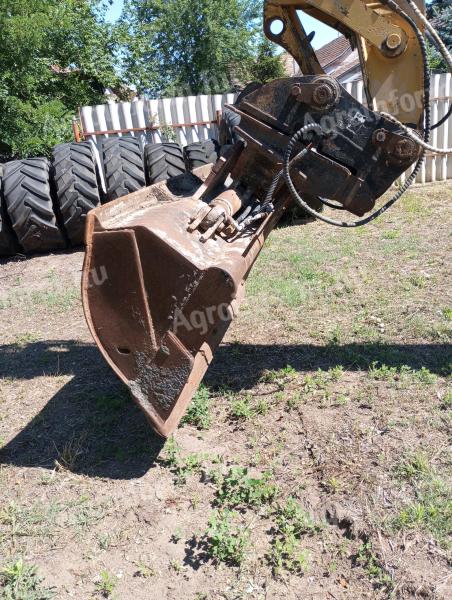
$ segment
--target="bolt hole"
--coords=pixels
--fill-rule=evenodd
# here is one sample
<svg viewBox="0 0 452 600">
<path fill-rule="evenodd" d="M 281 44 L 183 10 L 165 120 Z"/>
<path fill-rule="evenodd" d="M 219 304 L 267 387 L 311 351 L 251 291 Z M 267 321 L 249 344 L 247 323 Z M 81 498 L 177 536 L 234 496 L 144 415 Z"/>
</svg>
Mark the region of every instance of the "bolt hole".
<svg viewBox="0 0 452 600">
<path fill-rule="evenodd" d="M 282 34 L 284 32 L 285 28 L 284 22 L 280 19 L 276 18 L 271 21 L 269 27 L 270 31 L 273 35 L 278 36 Z"/>
<path fill-rule="evenodd" d="M 121 347 L 118 347 L 117 350 L 119 354 L 126 355 L 130 355 L 131 353 L 130 349 Z"/>
</svg>

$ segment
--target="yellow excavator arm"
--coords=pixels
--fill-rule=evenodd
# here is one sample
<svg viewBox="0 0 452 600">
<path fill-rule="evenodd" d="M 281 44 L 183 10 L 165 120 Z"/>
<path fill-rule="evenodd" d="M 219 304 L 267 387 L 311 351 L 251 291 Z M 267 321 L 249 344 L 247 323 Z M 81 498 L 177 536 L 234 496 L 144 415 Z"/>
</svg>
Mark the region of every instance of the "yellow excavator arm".
<svg viewBox="0 0 452 600">
<path fill-rule="evenodd" d="M 199 168 L 194 174 L 159 183 L 90 212 L 86 236 L 87 247 L 83 277 L 83 299 L 87 322 L 103 355 L 126 385 L 156 431 L 166 437 L 176 429 L 244 297 L 245 283 L 266 239 L 287 209 L 297 204 L 309 214 L 335 226 L 354 227 L 368 223 L 397 201 L 418 173 L 425 150 L 415 131 L 427 141 L 429 136 L 429 82 L 422 22 L 412 9 L 411 0 L 380 0 L 267 0 L 264 9 L 264 29 L 267 36 L 287 50 L 300 65 L 301 75 L 249 87 L 226 111 L 234 116 L 234 143 L 224 150 L 216 166 Z M 368 101 L 366 106 L 357 101 L 332 77 L 323 72 L 299 17 L 300 9 L 342 32 L 359 51 Z M 385 205 L 373 212 L 377 200 L 413 165 L 413 174 Z M 358 216 L 354 221 L 337 220 L 320 210 L 325 206 Z"/>
<path fill-rule="evenodd" d="M 402 123 L 422 125 L 424 88 L 421 47 L 413 29 L 405 19 L 391 8 L 389 2 L 368 0 L 266 0 L 264 11 L 264 30 L 268 38 L 281 46 L 295 58 L 303 74 L 319 74 L 324 73 L 310 44 L 310 39 L 303 27 L 298 10 L 302 11 L 340 32 L 348 38 L 352 46 L 358 49 L 368 105 L 375 110 L 383 110 L 397 117 Z M 395 4 L 414 20 L 422 32 L 424 27 L 407 0 L 398 0 Z M 425 0 L 415 0 L 418 7 L 425 13 Z"/>
</svg>

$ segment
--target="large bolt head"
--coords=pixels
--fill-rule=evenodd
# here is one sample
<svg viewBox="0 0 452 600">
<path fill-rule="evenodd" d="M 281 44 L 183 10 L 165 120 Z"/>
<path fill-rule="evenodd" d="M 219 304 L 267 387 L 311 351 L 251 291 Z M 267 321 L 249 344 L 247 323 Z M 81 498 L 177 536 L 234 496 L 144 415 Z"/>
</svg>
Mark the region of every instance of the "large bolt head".
<svg viewBox="0 0 452 600">
<path fill-rule="evenodd" d="M 318 106 L 325 106 L 331 104 L 335 100 L 335 96 L 334 92 L 332 88 L 326 84 L 321 84 L 314 90 L 313 95 L 313 102 Z"/>
<path fill-rule="evenodd" d="M 402 40 L 399 34 L 395 33 L 391 33 L 386 39 L 386 45 L 389 50 L 395 50 L 401 46 Z"/>
</svg>

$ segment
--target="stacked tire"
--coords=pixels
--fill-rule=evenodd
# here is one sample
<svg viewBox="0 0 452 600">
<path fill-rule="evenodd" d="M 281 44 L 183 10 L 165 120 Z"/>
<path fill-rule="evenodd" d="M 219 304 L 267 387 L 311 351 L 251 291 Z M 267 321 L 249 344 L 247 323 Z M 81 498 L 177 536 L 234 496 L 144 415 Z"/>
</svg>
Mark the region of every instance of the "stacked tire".
<svg viewBox="0 0 452 600">
<path fill-rule="evenodd" d="M 54 186 L 55 210 L 61 225 L 71 245 L 76 246 L 82 244 L 84 240 L 85 223 L 88 212 L 100 204 L 99 181 L 99 176 L 95 160 L 89 143 L 70 143 L 56 146 L 53 152 L 52 161 L 52 182 Z"/>
<path fill-rule="evenodd" d="M 68 143 L 55 147 L 50 161 L 44 158 L 33 158 L 12 161 L 2 165 L 0 172 L 0 257 L 58 250 L 83 243 L 86 214 L 100 203 L 99 176 L 95 158 L 89 143 Z"/>
<path fill-rule="evenodd" d="M 49 160 L 42 158 L 34 158 L 12 161 L 0 166 L 0 257 L 54 251 L 83 244 L 87 213 L 102 203 L 113 201 L 150 185 L 186 174 L 201 166 L 216 162 L 219 154 L 219 145 L 214 139 L 193 143 L 183 148 L 177 143 L 146 144 L 144 150 L 138 139 L 131 137 L 116 137 L 105 140 L 102 149 L 103 185 L 91 144 L 87 142 L 62 144 L 55 147 Z"/>
<path fill-rule="evenodd" d="M 146 186 L 146 180 L 143 161 L 143 153 L 141 147 L 140 141 L 135 138 L 127 137 L 107 139 L 103 145 L 103 163 L 105 176 L 107 201 L 112 201 L 139 190 Z"/>
<path fill-rule="evenodd" d="M 47 159 L 37 158 L 33 159 L 18 160 L 7 163 L 4 167 L 2 185 L 2 192 L 7 212 L 18 243 L 25 253 L 29 253 L 59 249 L 66 247 L 65 238 L 57 223 L 51 195 L 49 174 L 50 164 Z"/>
</svg>

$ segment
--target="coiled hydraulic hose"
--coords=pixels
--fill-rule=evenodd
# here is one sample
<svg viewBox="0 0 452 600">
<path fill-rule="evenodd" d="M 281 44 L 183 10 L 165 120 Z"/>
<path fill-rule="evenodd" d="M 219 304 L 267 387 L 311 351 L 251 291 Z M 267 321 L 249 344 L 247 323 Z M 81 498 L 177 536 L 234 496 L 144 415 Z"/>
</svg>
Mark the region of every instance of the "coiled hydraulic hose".
<svg viewBox="0 0 452 600">
<path fill-rule="evenodd" d="M 421 168 L 425 158 L 426 150 L 424 147 L 413 171 L 404 184 L 390 200 L 383 206 L 370 215 L 362 219 L 350 222 L 333 219 L 322 214 L 313 209 L 301 198 L 294 185 L 290 172 L 291 155 L 296 144 L 304 137 L 303 127 L 292 138 L 287 147 L 284 159 L 283 175 L 292 197 L 301 208 L 313 217 L 333 226 L 345 228 L 356 228 L 366 225 L 381 216 L 398 201 L 414 182 Z M 424 144 L 429 144 L 431 131 L 430 83 L 430 74 L 428 64 L 427 49 L 425 39 L 413 19 L 391 0 L 382 0 L 382 2 L 398 14 L 408 23 L 415 33 L 420 45 L 423 60 L 424 82 Z M 321 199 L 324 203 L 329 202 Z M 419 141 L 416 135 L 415 140 Z"/>
</svg>

